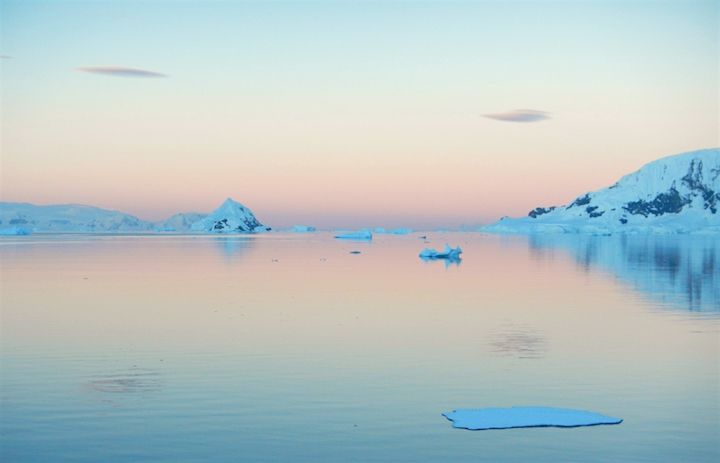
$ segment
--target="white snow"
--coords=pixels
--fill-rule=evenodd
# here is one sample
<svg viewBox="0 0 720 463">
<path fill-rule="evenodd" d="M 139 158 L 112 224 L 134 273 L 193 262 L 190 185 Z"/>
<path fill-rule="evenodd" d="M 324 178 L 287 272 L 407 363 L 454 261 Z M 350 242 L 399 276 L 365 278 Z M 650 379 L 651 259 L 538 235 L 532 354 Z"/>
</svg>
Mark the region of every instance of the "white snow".
<svg viewBox="0 0 720 463">
<path fill-rule="evenodd" d="M 577 233 L 600 234 L 625 233 L 720 233 L 720 148 L 715 148 L 684 153 L 660 159 L 644 166 L 637 171 L 625 176 L 612 186 L 580 196 L 568 205 L 549 208 L 536 208 L 524 218 L 504 218 L 492 225 L 481 228 L 481 231 L 500 233 Z"/>
<path fill-rule="evenodd" d="M 269 230 L 269 228 L 261 224 L 256 218 L 250 209 L 230 198 L 228 198 L 221 206 L 205 217 L 193 223 L 190 228 L 192 231 L 199 232 L 222 233 L 250 233 Z"/>
<path fill-rule="evenodd" d="M 545 407 L 511 407 L 504 408 L 462 409 L 442 414 L 449 420 L 453 422 L 453 427 L 472 430 L 502 429 L 530 427 L 574 427 L 607 424 L 620 424 L 623 419 L 611 417 L 588 411 L 561 408 Z"/>
<path fill-rule="evenodd" d="M 190 231 L 192 224 L 202 219 L 207 216 L 207 214 L 190 212 L 188 213 L 178 213 L 163 221 L 157 224 L 155 228 L 157 231 L 180 232 L 185 232 Z"/>
<path fill-rule="evenodd" d="M 355 231 L 340 233 L 333 236 L 338 239 L 366 240 L 371 240 L 373 236 L 369 230 L 359 230 Z"/>
<path fill-rule="evenodd" d="M 438 251 L 434 249 L 430 248 L 425 248 L 420 252 L 419 257 L 426 259 L 448 259 L 455 260 L 460 258 L 460 254 L 463 252 L 459 245 L 455 248 L 450 247 L 447 243 L 445 247 L 443 251 Z"/>
</svg>

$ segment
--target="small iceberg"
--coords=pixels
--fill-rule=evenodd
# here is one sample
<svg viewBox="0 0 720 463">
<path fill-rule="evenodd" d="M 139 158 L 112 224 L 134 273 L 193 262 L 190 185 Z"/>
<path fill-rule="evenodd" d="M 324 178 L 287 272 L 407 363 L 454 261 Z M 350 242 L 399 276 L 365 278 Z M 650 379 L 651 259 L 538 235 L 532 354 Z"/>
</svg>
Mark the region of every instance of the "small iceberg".
<svg viewBox="0 0 720 463">
<path fill-rule="evenodd" d="M 367 230 L 360 230 L 356 231 L 341 233 L 333 236 L 338 239 L 364 240 L 372 240 L 372 233 Z"/>
<path fill-rule="evenodd" d="M 391 232 L 389 233 L 396 235 L 406 235 L 412 233 L 413 230 L 409 228 L 398 228 L 391 230 Z"/>
<path fill-rule="evenodd" d="M 305 233 L 314 232 L 316 231 L 316 227 L 312 226 L 302 225 L 294 225 L 292 229 L 293 232 L 298 233 Z"/>
<path fill-rule="evenodd" d="M 420 252 L 419 257 L 423 259 L 440 259 L 459 260 L 462 252 L 460 246 L 453 248 L 446 244 L 444 251 L 438 251 L 434 249 L 430 248 L 425 248 Z"/>
<path fill-rule="evenodd" d="M 21 227 L 11 227 L 0 229 L 0 236 L 23 236 L 30 235 L 31 231 L 25 228 Z"/>
<path fill-rule="evenodd" d="M 620 424 L 623 419 L 611 417 L 588 411 L 561 408 L 545 407 L 511 407 L 505 408 L 463 409 L 442 413 L 447 419 L 453 422 L 453 428 L 476 430 L 503 429 L 533 427 L 572 427 Z"/>
</svg>

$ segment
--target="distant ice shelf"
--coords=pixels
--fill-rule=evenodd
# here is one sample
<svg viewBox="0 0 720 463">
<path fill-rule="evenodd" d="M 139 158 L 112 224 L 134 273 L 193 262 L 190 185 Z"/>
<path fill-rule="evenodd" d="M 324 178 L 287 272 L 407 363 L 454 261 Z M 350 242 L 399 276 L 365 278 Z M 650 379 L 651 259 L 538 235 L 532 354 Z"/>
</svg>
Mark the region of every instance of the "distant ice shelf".
<svg viewBox="0 0 720 463">
<path fill-rule="evenodd" d="M 359 230 L 357 231 L 345 232 L 336 234 L 334 237 L 338 239 L 364 240 L 372 240 L 372 233 L 368 230 Z"/>
<path fill-rule="evenodd" d="M 296 233 L 304 233 L 315 232 L 317 227 L 305 225 L 295 225 L 292 227 L 292 231 Z"/>
<path fill-rule="evenodd" d="M 572 427 L 619 424 L 624 420 L 589 411 L 562 408 L 544 407 L 512 407 L 504 408 L 459 409 L 442 414 L 453 423 L 453 427 L 462 429 L 477 430 L 504 429 L 534 427 Z"/>
</svg>

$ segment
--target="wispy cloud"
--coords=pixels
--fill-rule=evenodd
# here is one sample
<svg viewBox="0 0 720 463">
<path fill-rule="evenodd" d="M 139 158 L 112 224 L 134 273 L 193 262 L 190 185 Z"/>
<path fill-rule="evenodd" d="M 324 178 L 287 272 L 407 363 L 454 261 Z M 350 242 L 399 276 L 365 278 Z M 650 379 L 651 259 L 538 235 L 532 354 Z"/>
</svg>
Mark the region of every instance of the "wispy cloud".
<svg viewBox="0 0 720 463">
<path fill-rule="evenodd" d="M 145 78 L 158 78 L 167 77 L 167 75 L 152 71 L 134 68 L 117 66 L 87 66 L 85 67 L 80 67 L 76 68 L 77 71 L 103 75 L 118 77 Z"/>
<path fill-rule="evenodd" d="M 12 59 L 12 56 L 1 54 L 0 55 L 0 59 Z"/>
<path fill-rule="evenodd" d="M 501 121 L 510 122 L 528 123 L 541 121 L 551 118 L 550 113 L 544 111 L 528 109 L 518 109 L 501 113 L 485 114 L 484 117 Z"/>
</svg>

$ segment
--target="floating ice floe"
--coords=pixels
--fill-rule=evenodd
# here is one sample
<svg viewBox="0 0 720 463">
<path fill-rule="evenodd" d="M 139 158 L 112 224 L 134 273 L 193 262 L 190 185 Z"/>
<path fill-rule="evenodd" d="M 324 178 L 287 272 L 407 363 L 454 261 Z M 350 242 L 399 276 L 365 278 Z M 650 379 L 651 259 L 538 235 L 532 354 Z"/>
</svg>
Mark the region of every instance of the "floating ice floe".
<svg viewBox="0 0 720 463">
<path fill-rule="evenodd" d="M 19 236 L 30 235 L 31 231 L 25 228 L 21 227 L 11 227 L 7 228 L 0 229 L 0 236 Z"/>
<path fill-rule="evenodd" d="M 447 419 L 453 422 L 453 428 L 476 430 L 502 429 L 532 427 L 572 427 L 620 424 L 623 420 L 619 418 L 611 417 L 588 411 L 561 408 L 545 407 L 512 407 L 506 408 L 463 409 L 442 413 Z"/>
<path fill-rule="evenodd" d="M 315 232 L 317 227 L 305 225 L 294 225 L 292 229 L 293 232 L 298 233 L 302 233 Z"/>
<path fill-rule="evenodd" d="M 419 255 L 422 259 L 440 259 L 459 260 L 462 252 L 460 246 L 453 248 L 446 244 L 443 251 L 438 251 L 434 249 L 430 248 L 426 248 L 421 251 Z"/>
<path fill-rule="evenodd" d="M 334 237 L 338 239 L 364 240 L 372 240 L 372 233 L 368 230 L 360 230 L 358 231 L 346 232 L 335 235 Z"/>
</svg>

